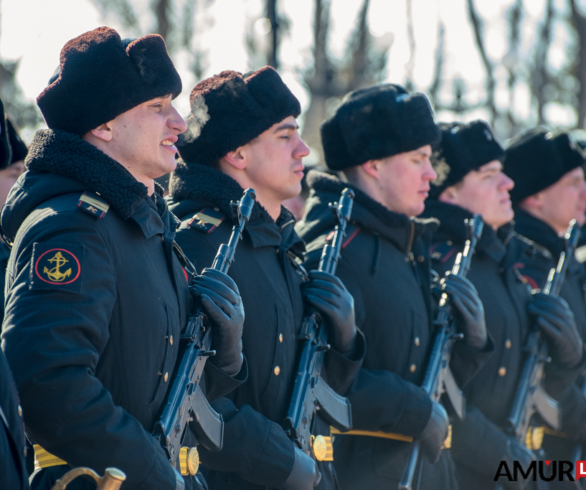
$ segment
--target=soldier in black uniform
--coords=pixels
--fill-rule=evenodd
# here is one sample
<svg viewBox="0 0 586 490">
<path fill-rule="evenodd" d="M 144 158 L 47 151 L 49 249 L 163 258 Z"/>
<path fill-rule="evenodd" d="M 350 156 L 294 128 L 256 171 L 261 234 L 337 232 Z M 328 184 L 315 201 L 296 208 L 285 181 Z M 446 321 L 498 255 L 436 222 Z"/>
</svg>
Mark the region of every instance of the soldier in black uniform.
<svg viewBox="0 0 586 490">
<path fill-rule="evenodd" d="M 365 349 L 362 335 L 356 331 L 352 299 L 338 279 L 325 273 L 310 272 L 311 282 L 299 262 L 305 247 L 293 229 L 294 217 L 281 202 L 300 193 L 304 167 L 301 159 L 310 152 L 298 135 L 296 119 L 300 112 L 300 104 L 274 69 L 267 67 L 247 75 L 227 71 L 196 84 L 191 94 L 191 114 L 187 120 L 189 129 L 178 143 L 181 158 L 170 182 L 170 207 L 183 222 L 176 240 L 200 269 L 211 264 L 218 245 L 226 241 L 232 226 L 230 202 L 238 200 L 247 186 L 255 189 L 258 198 L 229 274 L 240 287 L 246 314 L 243 342 L 250 373 L 247 383 L 214 405 L 225 419 L 225 447 L 218 455 L 201 450 L 202 463 L 210 470 L 205 474 L 211 489 L 258 489 L 262 488 L 309 489 L 319 482 L 319 489 L 338 489 L 331 461 L 319 461 L 317 475 L 313 459 L 294 446 L 281 426 L 287 414 L 298 364 L 301 344 L 297 340 L 304 313 L 303 296 L 325 316 L 329 329 L 330 350 L 326 355 L 324 374 L 332 388 L 339 392 L 345 391 L 361 364 Z M 330 428 L 318 419 L 315 434 L 328 436 Z"/>
<path fill-rule="evenodd" d="M 369 346 L 364 365 L 348 393 L 352 406 L 354 429 L 353 435 L 336 435 L 336 468 L 343 489 L 396 488 L 402 475 L 413 438 L 421 438 L 424 453 L 421 477 L 414 484 L 426 489 L 458 489 L 455 471 L 449 449 L 441 450 L 448 431 L 448 417 L 442 405 L 433 402 L 420 387 L 433 341 L 431 279 L 428 249 L 431 232 L 438 226 L 436 220 L 421 220 L 414 217 L 422 212 L 430 181 L 436 177 L 429 160 L 432 145 L 437 143 L 440 136 L 427 98 L 421 94 L 408 94 L 403 87 L 388 84 L 357 91 L 348 95 L 333 117 L 322 125 L 321 134 L 327 164 L 330 169 L 344 171 L 347 183 L 327 174 L 310 173 L 308 179 L 311 191 L 304 218 L 296 228 L 308 244 L 307 265 L 314 265 L 334 225 L 327 203 L 334 201 L 344 187 L 351 186 L 356 194 L 352 215 L 337 272 L 354 298 L 358 325 L 365 334 Z M 456 347 L 451 364 L 456 379 L 463 385 L 493 348 L 486 335 L 481 305 L 471 284 L 466 279 L 449 281 L 449 289 L 458 308 L 465 313 L 458 325 L 467 338 Z"/>
<path fill-rule="evenodd" d="M 181 81 L 168 55 L 163 39 L 157 35 L 122 41 L 116 31 L 104 26 L 67 42 L 61 53 L 60 70 L 36 100 L 50 129 L 37 131 L 26 161 L 27 171 L 13 188 L 1 216 L 2 232 L 13 244 L 7 272 L 6 303 L 1 345 L 12 369 L 21 400 L 27 434 L 35 444 L 37 470 L 32 478 L 32 488 L 47 489 L 71 467 L 87 466 L 102 474 L 108 465 L 121 469 L 127 476 L 125 487 L 146 489 L 203 488 L 197 476 L 182 477 L 172 466 L 151 432 L 162 408 L 178 355 L 179 338 L 193 304 L 183 270 L 172 248 L 178 222 L 153 184 L 155 178 L 174 169 L 177 137 L 187 126 L 171 104 L 181 90 Z M 194 281 L 217 334 L 213 341 L 220 357 L 207 364 L 206 383 L 209 397 L 219 397 L 241 382 L 243 360 L 239 336 L 243 321 L 242 305 L 235 283 L 222 273 L 205 273 Z M 90 484 L 77 479 L 68 489 L 92 488 Z"/>
<path fill-rule="evenodd" d="M 543 128 L 536 128 L 515 138 L 507 149 L 504 172 L 515 181 L 515 187 L 511 192 L 511 198 L 515 212 L 515 231 L 535 242 L 536 252 L 532 258 L 525 257 L 517 266 L 520 272 L 534 289 L 541 289 L 545 285 L 550 269 L 556 267 L 560 254 L 565 248 L 563 237 L 570 221 L 574 219 L 581 225 L 585 223 L 586 201 L 586 185 L 583 166 L 586 162 L 583 150 L 575 145 L 570 134 L 566 132 L 554 134 Z M 553 460 L 571 460 L 574 441 L 586 442 L 586 430 L 583 423 L 586 418 L 586 399 L 579 388 L 583 381 L 581 377 L 562 398 L 562 426 L 560 431 L 546 431 L 543 445 L 547 455 Z M 574 314 L 582 340 L 586 340 L 586 268 L 572 256 L 561 294 Z M 569 488 L 573 483 L 565 481 L 565 487 Z"/>
<path fill-rule="evenodd" d="M 492 489 L 500 462 L 505 459 L 511 467 L 516 459 L 525 469 L 535 456 L 527 448 L 501 431 L 509 414 L 523 365 L 525 340 L 534 324 L 539 325 L 549 344 L 549 352 L 553 360 L 546 368 L 546 387 L 550 395 L 557 396 L 573 379 L 582 358 L 582 344 L 571 312 L 563 300 L 540 294 L 533 295 L 515 266 L 526 255 L 532 253 L 530 242 L 515 235 L 511 222 L 513 215 L 509 193 L 514 184 L 501 170 L 505 153 L 489 126 L 482 120 L 466 124 L 441 122 L 442 142 L 431 158 L 438 177 L 433 182 L 424 214 L 439 218 L 441 225 L 433 235 L 432 266 L 441 275 L 451 269 L 457 253 L 462 251 L 466 237 L 464 220 L 472 217 L 472 213 L 481 213 L 485 223 L 468 276 L 476 287 L 484 305 L 487 327 L 495 342 L 495 353 L 466 388 L 467 414 L 463 421 L 455 420 L 453 428 L 453 456 L 457 464 L 462 488 Z M 528 482 L 520 477 L 515 483 L 502 477 L 499 481 L 505 488 L 523 488 Z"/>
<path fill-rule="evenodd" d="M 0 350 L 0 488 L 14 490 L 25 490 L 29 488 L 25 459 L 26 455 L 24 429 L 22 418 L 22 411 L 10 369 L 3 353 Z M 4 114 L 2 101 L 0 99 L 0 168 L 5 168 L 11 164 L 14 153 L 10 144 L 7 121 Z M 0 176 L 4 171 L 0 169 Z"/>
</svg>

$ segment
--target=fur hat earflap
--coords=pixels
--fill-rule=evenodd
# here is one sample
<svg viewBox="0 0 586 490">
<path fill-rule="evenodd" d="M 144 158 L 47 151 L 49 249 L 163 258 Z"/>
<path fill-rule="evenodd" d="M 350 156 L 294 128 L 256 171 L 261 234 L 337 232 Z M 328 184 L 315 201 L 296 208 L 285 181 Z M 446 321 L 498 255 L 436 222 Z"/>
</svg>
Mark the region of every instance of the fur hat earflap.
<svg viewBox="0 0 586 490">
<path fill-rule="evenodd" d="M 403 87 L 393 84 L 383 84 L 350 92 L 344 99 L 332 117 L 324 122 L 321 127 L 321 137 L 327 166 L 333 170 L 340 170 L 359 165 L 369 160 L 386 158 L 401 153 L 415 150 L 426 145 L 436 145 L 440 139 L 440 132 L 434 121 L 433 111 L 426 96 L 420 93 L 409 94 Z"/>
<path fill-rule="evenodd" d="M 7 119 L 7 127 L 9 140 L 12 151 L 12 157 L 10 163 L 11 164 L 21 161 L 24 161 L 28 153 L 28 150 L 26 145 L 9 119 Z"/>
<path fill-rule="evenodd" d="M 133 40 L 122 40 L 116 30 L 106 27 L 101 27 L 68 41 L 61 52 L 58 75 L 52 77 L 49 85 L 36 99 L 49 128 L 63 130 L 80 136 L 142 103 L 158 97 L 170 95 L 174 98 L 181 92 L 181 80 L 168 54 L 163 38 L 158 35 L 149 35 Z"/>
<path fill-rule="evenodd" d="M 0 99 L 0 170 L 4 169 L 10 165 L 12 157 L 12 151 L 10 143 L 7 125 L 7 120 L 5 115 L 4 108 L 2 101 Z"/>
<path fill-rule="evenodd" d="M 234 71 L 226 71 L 198 83 L 193 89 L 190 96 L 191 113 L 186 120 L 188 127 L 187 131 L 179 136 L 177 146 L 182 159 L 187 163 L 213 166 L 228 153 L 248 143 L 275 124 L 290 116 L 296 117 L 301 113 L 300 103 L 285 84 L 277 72 L 271 66 L 266 66 L 248 75 L 243 75 Z"/>
<path fill-rule="evenodd" d="M 513 204 L 517 204 L 526 198 L 539 192 L 554 184 L 568 172 L 586 163 L 586 154 L 574 141 L 570 134 L 566 131 L 555 133 L 543 127 L 538 127 L 521 134 L 512 140 L 506 151 L 505 173 L 516 183 L 510 194 Z"/>
<path fill-rule="evenodd" d="M 471 171 L 477 170 L 484 165 L 495 160 L 504 161 L 505 151 L 503 147 L 496 138 L 489 124 L 481 120 L 477 120 L 469 123 L 463 123 L 455 122 L 438 124 L 442 134 L 441 144 L 433 151 L 431 161 L 438 178 L 431 182 L 430 198 L 437 198 L 446 188 L 458 183 Z"/>
</svg>

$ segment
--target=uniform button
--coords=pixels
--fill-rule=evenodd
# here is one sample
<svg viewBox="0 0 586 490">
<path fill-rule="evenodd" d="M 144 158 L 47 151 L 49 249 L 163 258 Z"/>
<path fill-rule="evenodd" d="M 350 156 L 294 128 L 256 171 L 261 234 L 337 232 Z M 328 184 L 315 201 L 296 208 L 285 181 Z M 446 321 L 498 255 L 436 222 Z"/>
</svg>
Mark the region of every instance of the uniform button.
<svg viewBox="0 0 586 490">
<path fill-rule="evenodd" d="M 447 241 L 447 245 L 450 246 L 452 246 L 453 242 L 451 241 Z"/>
<path fill-rule="evenodd" d="M 166 372 L 164 376 L 164 382 L 167 382 L 168 380 L 168 372 Z"/>
<path fill-rule="evenodd" d="M 507 339 L 505 342 L 505 345 L 506 349 L 510 349 L 512 347 L 512 343 L 511 340 Z"/>
<path fill-rule="evenodd" d="M 413 364 L 410 366 L 410 370 L 412 374 L 413 373 L 415 372 L 417 368 L 415 364 Z"/>
<path fill-rule="evenodd" d="M 284 338 L 282 333 L 280 334 L 279 335 L 279 342 L 281 343 L 283 342 L 283 338 Z"/>
<path fill-rule="evenodd" d="M 425 261 L 425 257 L 421 255 L 419 256 L 418 256 L 417 260 L 419 261 L 417 262 L 423 263 Z"/>
<path fill-rule="evenodd" d="M 419 337 L 416 337 L 414 340 L 414 344 L 417 346 L 421 345 L 420 344 L 420 340 Z"/>
<path fill-rule="evenodd" d="M 505 367 L 500 367 L 498 371 L 499 376 L 504 377 L 506 375 L 506 371 L 507 371 Z"/>
<path fill-rule="evenodd" d="M 173 345 L 173 338 L 172 334 L 169 338 L 169 341 L 170 345 Z"/>
<path fill-rule="evenodd" d="M 22 416 L 22 408 L 19 404 L 18 406 L 18 414 L 21 418 Z"/>
<path fill-rule="evenodd" d="M 274 373 L 277 377 L 280 373 L 280 367 L 278 366 L 277 365 L 274 369 Z"/>
</svg>

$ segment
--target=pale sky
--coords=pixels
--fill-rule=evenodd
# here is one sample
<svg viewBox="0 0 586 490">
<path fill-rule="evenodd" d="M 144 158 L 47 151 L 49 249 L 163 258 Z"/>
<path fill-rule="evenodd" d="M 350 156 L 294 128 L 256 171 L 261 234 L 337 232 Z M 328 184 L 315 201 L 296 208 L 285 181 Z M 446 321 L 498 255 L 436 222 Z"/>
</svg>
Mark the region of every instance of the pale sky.
<svg viewBox="0 0 586 490">
<path fill-rule="evenodd" d="M 26 98 L 32 101 L 43 89 L 58 63 L 60 50 L 69 39 L 101 25 L 108 25 L 118 30 L 122 37 L 136 37 L 136 33 L 126 32 L 111 18 L 102 18 L 90 0 L 0 0 L 0 57 L 4 60 L 21 60 L 17 78 Z M 443 22 L 446 30 L 444 75 L 447 80 L 463 78 L 468 86 L 467 98 L 472 102 L 484 98 L 484 71 L 467 17 L 465 0 L 412 0 L 415 38 L 414 80 L 417 90 L 425 91 L 431 82 L 433 74 L 433 59 L 437 41 L 438 19 Z M 227 69 L 247 71 L 249 62 L 245 44 L 246 31 L 263 13 L 264 0 L 215 0 L 208 8 L 203 1 L 196 2 L 199 8 L 194 41 L 204 53 L 205 77 Z M 305 108 L 308 103 L 308 95 L 301 82 L 300 70 L 311 66 L 313 0 L 279 0 L 279 7 L 291 20 L 291 29 L 281 43 L 281 74 Z M 380 44 L 392 41 L 387 68 L 387 81 L 404 84 L 410 55 L 407 31 L 406 0 L 371 0 L 370 28 Z M 507 53 L 505 13 L 514 0 L 477 0 L 477 7 L 485 22 L 488 54 L 498 63 Z M 362 0 L 332 0 L 331 52 L 337 56 L 342 56 L 349 34 L 353 28 Z M 526 0 L 524 4 L 526 19 L 521 56 L 531 48 L 535 33 L 535 22 L 541 18 L 545 0 Z M 188 96 L 195 80 L 188 68 L 189 53 L 179 52 L 174 55 L 174 61 L 182 77 L 184 88 L 175 104 L 183 115 L 189 111 Z M 553 65 L 563 63 L 568 34 L 562 29 L 557 29 L 550 60 Z M 522 117 L 529 115 L 529 91 L 521 85 L 515 95 L 515 108 Z M 548 109 L 556 122 L 571 126 L 574 116 L 571 110 L 554 105 Z M 507 76 L 504 69 L 496 72 L 499 85 L 496 102 L 505 107 L 510 103 L 504 85 Z M 141 18 L 142 29 L 148 29 L 150 18 L 143 6 Z M 466 115 L 465 120 L 487 117 L 481 109 Z M 451 113 L 438 113 L 438 120 L 451 120 Z M 133 4 L 146 6 L 149 0 L 132 0 Z M 444 87 L 445 95 L 450 96 L 451 82 Z M 33 136 L 25 134 L 25 140 Z"/>
</svg>

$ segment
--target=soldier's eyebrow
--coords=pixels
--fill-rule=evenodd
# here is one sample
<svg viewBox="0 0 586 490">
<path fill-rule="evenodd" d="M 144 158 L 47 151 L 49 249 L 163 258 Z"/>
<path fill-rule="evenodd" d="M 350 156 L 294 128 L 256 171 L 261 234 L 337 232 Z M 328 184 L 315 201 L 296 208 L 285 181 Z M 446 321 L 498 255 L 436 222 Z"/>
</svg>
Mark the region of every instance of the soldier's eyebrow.
<svg viewBox="0 0 586 490">
<path fill-rule="evenodd" d="M 295 123 L 285 123 L 278 126 L 277 127 L 274 131 L 274 133 L 276 133 L 283 130 L 295 130 L 299 129 L 299 126 Z"/>
</svg>

